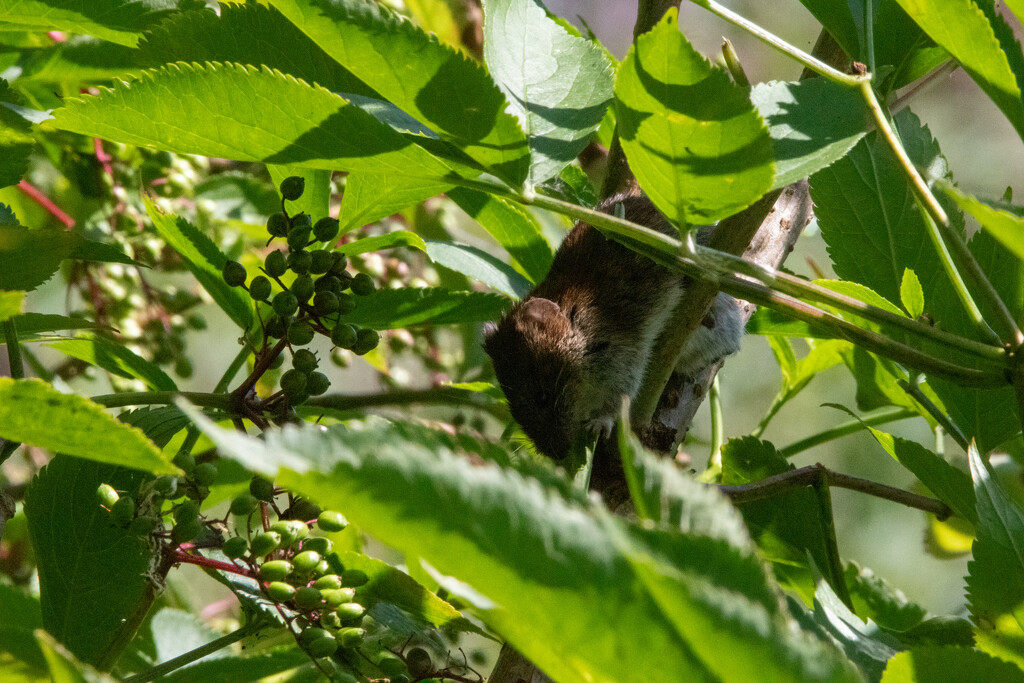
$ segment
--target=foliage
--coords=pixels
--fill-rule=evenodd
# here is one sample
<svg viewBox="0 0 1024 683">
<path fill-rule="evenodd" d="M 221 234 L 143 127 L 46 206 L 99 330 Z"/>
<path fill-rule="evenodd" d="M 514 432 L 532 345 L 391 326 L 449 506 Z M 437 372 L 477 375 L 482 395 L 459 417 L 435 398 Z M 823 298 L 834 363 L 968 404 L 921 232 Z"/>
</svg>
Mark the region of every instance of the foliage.
<svg viewBox="0 0 1024 683">
<path fill-rule="evenodd" d="M 1024 54 L 992 0 L 801 1 L 848 58 L 826 65 L 710 0 L 693 0 L 817 73 L 817 78 L 749 85 L 734 59 L 725 70 L 694 48 L 672 9 L 639 36 L 620 64 L 596 38 L 530 0 L 483 0 L 481 8 L 454 0 L 272 0 L 261 2 L 0 0 L 0 326 L 10 377 L 0 377 L 0 667 L 25 681 L 186 680 L 483 681 L 494 642 L 508 642 L 556 681 L 944 681 L 1024 679 L 1024 515 L 1021 505 L 1024 277 L 1021 206 L 960 189 L 934 135 L 905 101 L 953 65 L 967 73 L 1024 137 Z M 582 220 L 658 261 L 761 306 L 747 330 L 768 338 L 783 380 L 755 431 L 724 443 L 716 436 L 707 470 L 696 477 L 644 447 L 623 418 L 615 430 L 634 515 L 617 515 L 580 486 L 592 472 L 567 473 L 533 453 L 512 421 L 479 344 L 480 330 L 543 279 L 572 220 Z M 818 225 L 837 279 L 772 270 L 593 210 L 606 172 L 616 173 L 619 152 L 656 206 L 681 232 L 753 209 L 764 195 L 809 177 Z M 970 618 L 928 612 L 869 569 L 840 558 L 829 490 L 842 485 L 930 511 L 928 550 L 945 559 L 972 546 L 965 595 Z M 772 421 L 795 412 L 791 402 L 823 373 L 846 372 L 856 385 L 854 420 L 783 449 L 765 438 Z M 864 429 L 924 495 L 789 462 L 795 453 Z M 887 433 L 884 424 L 913 416 L 964 455 Z M 186 563 L 202 568 L 209 581 L 184 574 Z"/>
</svg>

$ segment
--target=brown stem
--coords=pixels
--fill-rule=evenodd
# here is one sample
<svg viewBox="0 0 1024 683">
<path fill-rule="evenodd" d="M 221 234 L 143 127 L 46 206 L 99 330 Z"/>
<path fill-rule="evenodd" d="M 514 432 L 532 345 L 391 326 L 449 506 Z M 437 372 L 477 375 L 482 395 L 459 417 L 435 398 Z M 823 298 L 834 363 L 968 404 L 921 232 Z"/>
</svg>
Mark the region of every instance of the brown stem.
<svg viewBox="0 0 1024 683">
<path fill-rule="evenodd" d="M 823 482 L 829 486 L 853 490 L 921 510 L 934 515 L 941 521 L 946 519 L 952 515 L 952 509 L 940 500 L 912 493 L 876 482 L 835 472 L 819 464 L 792 470 L 749 484 L 717 486 L 719 490 L 735 504 L 740 505 L 772 497 L 800 488 L 816 485 Z"/>
</svg>

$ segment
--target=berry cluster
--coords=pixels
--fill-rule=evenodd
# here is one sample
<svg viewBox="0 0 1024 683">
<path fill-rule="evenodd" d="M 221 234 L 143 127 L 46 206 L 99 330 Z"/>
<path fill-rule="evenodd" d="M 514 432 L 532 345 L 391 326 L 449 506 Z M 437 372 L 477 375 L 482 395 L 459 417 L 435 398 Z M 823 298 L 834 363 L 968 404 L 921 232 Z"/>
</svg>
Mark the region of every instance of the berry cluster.
<svg viewBox="0 0 1024 683">
<path fill-rule="evenodd" d="M 269 216 L 266 226 L 271 239 L 284 238 L 288 250 L 273 250 L 266 256 L 262 269 L 264 274 L 255 276 L 246 284 L 247 271 L 240 263 L 228 260 L 223 267 L 222 274 L 227 285 L 246 287 L 254 301 L 268 303 L 273 312 L 263 325 L 266 337 L 284 340 L 291 348 L 307 346 L 318 332 L 328 337 L 335 346 L 363 355 L 377 347 L 381 338 L 377 331 L 344 322 L 342 318 L 353 311 L 357 304 L 356 297 L 369 295 L 376 289 L 373 280 L 366 273 L 350 274 L 346 255 L 332 250 L 332 243 L 340 231 L 337 219 L 325 217 L 313 222 L 305 212 L 290 217 L 283 202 L 299 200 L 304 190 L 304 179 L 293 175 L 281 182 L 282 211 Z M 314 354 L 304 349 L 294 350 L 292 368 L 281 375 L 281 388 L 293 406 L 309 397 L 324 393 L 329 387 L 328 377 L 316 370 L 318 363 Z M 289 271 L 295 276 L 290 285 L 280 279 Z M 274 294 L 274 283 L 280 290 Z"/>
</svg>

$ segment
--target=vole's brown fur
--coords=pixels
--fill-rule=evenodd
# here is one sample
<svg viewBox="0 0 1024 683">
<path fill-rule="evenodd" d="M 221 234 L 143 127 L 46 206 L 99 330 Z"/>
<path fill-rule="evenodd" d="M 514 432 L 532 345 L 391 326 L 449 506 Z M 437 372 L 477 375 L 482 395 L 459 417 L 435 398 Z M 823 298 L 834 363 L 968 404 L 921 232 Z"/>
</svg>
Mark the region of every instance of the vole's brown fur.
<svg viewBox="0 0 1024 683">
<path fill-rule="evenodd" d="M 610 428 L 623 395 L 633 397 L 637 392 L 654 343 L 684 291 L 685 279 L 609 239 L 588 224 L 579 224 L 569 233 L 556 254 L 547 277 L 509 311 L 497 325 L 486 332 L 485 349 L 494 362 L 496 375 L 508 400 L 512 414 L 540 452 L 554 458 L 564 457 L 575 440 L 594 430 Z M 625 219 L 673 235 L 675 231 L 644 195 L 635 192 L 610 198 L 600 209 L 610 213 L 621 203 Z M 689 356 L 705 365 L 735 350 L 741 330 L 738 321 L 721 327 L 736 340 L 726 340 L 724 350 L 712 350 L 711 358 Z"/>
</svg>

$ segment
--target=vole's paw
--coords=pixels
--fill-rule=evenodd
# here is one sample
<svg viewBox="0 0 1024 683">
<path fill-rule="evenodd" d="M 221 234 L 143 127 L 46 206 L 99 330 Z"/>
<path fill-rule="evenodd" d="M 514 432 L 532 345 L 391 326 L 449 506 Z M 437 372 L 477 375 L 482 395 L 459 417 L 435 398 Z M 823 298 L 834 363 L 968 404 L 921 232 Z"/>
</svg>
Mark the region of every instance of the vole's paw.
<svg viewBox="0 0 1024 683">
<path fill-rule="evenodd" d="M 613 431 L 615 422 L 612 416 L 593 419 L 586 423 L 587 431 L 593 434 L 598 434 L 605 437 L 610 437 Z"/>
</svg>

